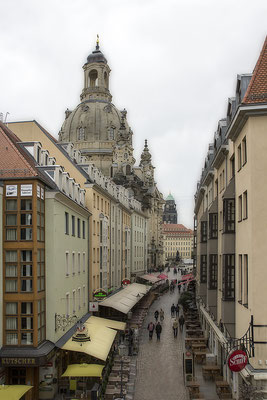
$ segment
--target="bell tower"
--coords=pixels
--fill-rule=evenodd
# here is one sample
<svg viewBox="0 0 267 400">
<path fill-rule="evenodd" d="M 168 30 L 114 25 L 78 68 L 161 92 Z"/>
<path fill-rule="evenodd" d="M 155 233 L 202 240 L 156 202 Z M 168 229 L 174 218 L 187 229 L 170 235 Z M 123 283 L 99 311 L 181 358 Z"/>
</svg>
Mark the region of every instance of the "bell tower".
<svg viewBox="0 0 267 400">
<path fill-rule="evenodd" d="M 90 100 L 88 99 L 104 100 L 111 103 L 112 97 L 109 91 L 109 77 L 111 69 L 108 66 L 106 58 L 100 50 L 99 43 L 99 38 L 97 34 L 96 48 L 87 58 L 87 63 L 83 66 L 84 74 L 84 87 L 80 97 L 81 101 Z"/>
</svg>

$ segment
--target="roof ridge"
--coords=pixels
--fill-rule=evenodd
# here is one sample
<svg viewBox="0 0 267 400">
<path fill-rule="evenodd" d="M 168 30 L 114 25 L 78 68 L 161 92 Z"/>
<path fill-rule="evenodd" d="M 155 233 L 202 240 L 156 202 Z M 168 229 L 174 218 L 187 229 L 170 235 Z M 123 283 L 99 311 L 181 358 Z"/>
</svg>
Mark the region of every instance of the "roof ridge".
<svg viewBox="0 0 267 400">
<path fill-rule="evenodd" d="M 267 37 L 266 35 L 262 49 L 254 69 L 253 74 L 245 94 L 243 99 L 242 104 L 261 103 L 267 103 Z"/>
</svg>

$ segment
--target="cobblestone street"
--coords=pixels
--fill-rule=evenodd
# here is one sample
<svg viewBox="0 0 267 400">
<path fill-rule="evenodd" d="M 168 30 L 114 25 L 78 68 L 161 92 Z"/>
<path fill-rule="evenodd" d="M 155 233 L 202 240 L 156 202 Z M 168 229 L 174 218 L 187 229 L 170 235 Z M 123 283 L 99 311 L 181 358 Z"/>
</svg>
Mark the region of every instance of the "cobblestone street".
<svg viewBox="0 0 267 400">
<path fill-rule="evenodd" d="M 183 380 L 182 359 L 182 349 L 183 343 L 180 332 L 178 332 L 178 338 L 174 338 L 171 319 L 171 307 L 172 303 L 177 304 L 178 298 L 178 289 L 176 288 L 173 294 L 168 293 L 164 294 L 157 300 L 153 303 L 144 322 L 141 334 L 139 350 L 137 361 L 137 374 L 134 400 L 184 400 L 188 399 Z M 155 322 L 154 315 L 155 310 L 161 308 L 164 310 L 165 316 L 162 326 L 161 340 L 157 343 L 155 331 L 151 341 L 149 341 L 147 326 L 150 321 Z M 174 276 L 172 270 L 168 274 L 170 279 L 174 278 L 179 279 L 179 274 Z"/>
</svg>

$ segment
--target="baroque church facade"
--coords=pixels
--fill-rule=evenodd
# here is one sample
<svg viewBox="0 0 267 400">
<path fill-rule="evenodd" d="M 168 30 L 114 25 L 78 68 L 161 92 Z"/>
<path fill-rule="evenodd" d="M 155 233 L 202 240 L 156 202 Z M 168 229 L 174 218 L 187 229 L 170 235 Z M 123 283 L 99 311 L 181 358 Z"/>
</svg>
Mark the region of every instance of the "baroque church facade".
<svg viewBox="0 0 267 400">
<path fill-rule="evenodd" d="M 110 74 L 111 70 L 105 57 L 101 51 L 97 40 L 96 48 L 88 57 L 83 67 L 84 75 L 84 86 L 80 97 L 81 101 L 74 110 L 66 109 L 65 114 L 65 119 L 60 130 L 58 139 L 61 144 L 72 142 L 77 150 L 85 157 L 87 162 L 92 164 L 100 170 L 107 177 L 112 179 L 116 184 L 127 188 L 135 199 L 141 202 L 143 212 L 149 217 L 147 237 L 148 251 L 148 268 L 158 267 L 163 264 L 162 218 L 164 201 L 162 194 L 158 189 L 154 177 L 154 167 L 152 163 L 152 158 L 146 139 L 139 166 L 136 165 L 132 143 L 133 132 L 127 121 L 127 113 L 126 109 L 119 111 L 112 102 L 112 96 L 109 89 Z"/>
</svg>

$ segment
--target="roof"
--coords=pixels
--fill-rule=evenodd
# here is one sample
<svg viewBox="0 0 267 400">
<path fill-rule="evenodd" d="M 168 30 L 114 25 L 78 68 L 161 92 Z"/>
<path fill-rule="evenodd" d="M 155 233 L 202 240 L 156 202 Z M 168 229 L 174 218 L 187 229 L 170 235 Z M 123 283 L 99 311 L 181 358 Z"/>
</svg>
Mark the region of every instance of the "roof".
<svg viewBox="0 0 267 400">
<path fill-rule="evenodd" d="M 192 230 L 187 228 L 182 224 L 162 224 L 162 229 L 163 233 L 170 232 L 178 232 L 184 234 L 193 234 L 193 232 Z"/>
<path fill-rule="evenodd" d="M 171 192 L 166 199 L 166 201 L 175 201 L 174 197 L 171 195 Z"/>
<path fill-rule="evenodd" d="M 258 60 L 253 72 L 253 74 L 248 87 L 242 103 L 245 104 L 256 104 L 267 103 L 267 38 L 266 36 L 265 41 Z"/>
<path fill-rule="evenodd" d="M 99 45 L 97 45 L 95 50 L 87 57 L 87 63 L 103 63 L 107 64 L 107 60 L 103 54 L 99 49 Z"/>
<path fill-rule="evenodd" d="M 129 285 L 123 289 L 107 298 L 100 303 L 100 306 L 110 307 L 115 309 L 125 314 L 127 314 L 142 297 L 148 292 L 150 288 L 145 285 L 134 283 Z"/>
<path fill-rule="evenodd" d="M 0 146 L 1 150 L 0 165 L 0 179 L 8 179 L 35 178 L 39 178 L 43 181 L 50 187 L 54 186 L 45 174 L 38 169 L 35 160 L 21 144 L 21 140 L 4 124 L 0 122 Z"/>
</svg>

